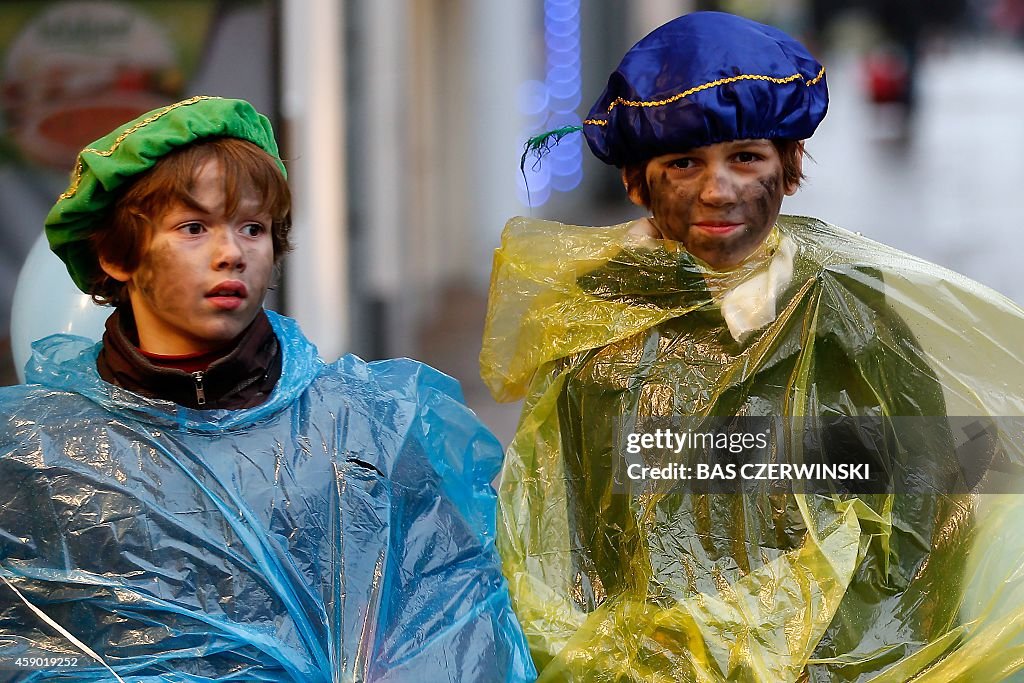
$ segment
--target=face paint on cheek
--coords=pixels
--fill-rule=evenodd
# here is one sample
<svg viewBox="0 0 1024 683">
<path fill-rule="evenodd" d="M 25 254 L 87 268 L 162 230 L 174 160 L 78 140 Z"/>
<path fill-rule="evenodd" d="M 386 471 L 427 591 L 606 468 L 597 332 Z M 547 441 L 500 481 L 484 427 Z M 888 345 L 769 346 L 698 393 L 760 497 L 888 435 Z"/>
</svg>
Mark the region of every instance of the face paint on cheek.
<svg viewBox="0 0 1024 683">
<path fill-rule="evenodd" d="M 137 292 L 148 299 L 152 299 L 155 291 L 155 286 L 153 272 L 148 263 L 142 263 L 133 275 L 132 285 Z"/>
<path fill-rule="evenodd" d="M 649 182 L 651 202 L 650 208 L 655 223 L 665 238 L 674 240 L 687 244 L 690 220 L 696 197 L 685 185 L 672 182 L 667 169 L 661 169 Z"/>
<path fill-rule="evenodd" d="M 648 178 L 648 189 L 650 201 L 650 210 L 653 212 L 658 212 L 664 204 L 668 186 L 667 173 L 662 170 L 655 178 Z"/>
<path fill-rule="evenodd" d="M 186 274 L 180 272 L 179 257 L 168 245 L 158 245 L 147 251 L 134 275 L 134 282 L 136 290 L 147 299 L 164 307 L 171 307 L 177 302 L 179 294 L 184 292 Z"/>
<path fill-rule="evenodd" d="M 780 184 L 780 178 L 775 175 L 760 179 L 759 182 L 766 196 L 774 198 L 782 196 L 779 190 Z"/>
<path fill-rule="evenodd" d="M 782 180 L 776 175 L 759 179 L 758 185 L 760 189 L 753 204 L 754 210 L 751 219 L 751 224 L 762 226 L 773 223 L 781 206 L 782 194 L 780 189 Z"/>
</svg>

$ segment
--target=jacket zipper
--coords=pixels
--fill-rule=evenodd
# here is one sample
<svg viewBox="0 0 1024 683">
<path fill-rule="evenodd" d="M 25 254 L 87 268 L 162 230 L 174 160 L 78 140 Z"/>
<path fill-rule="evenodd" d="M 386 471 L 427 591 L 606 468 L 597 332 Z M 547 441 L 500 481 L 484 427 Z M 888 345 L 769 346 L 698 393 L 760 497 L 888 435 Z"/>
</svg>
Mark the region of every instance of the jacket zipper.
<svg viewBox="0 0 1024 683">
<path fill-rule="evenodd" d="M 203 383 L 204 375 L 204 371 L 196 371 L 191 373 L 194 380 L 196 393 L 197 405 L 202 406 L 206 404 L 206 397 Z"/>
</svg>

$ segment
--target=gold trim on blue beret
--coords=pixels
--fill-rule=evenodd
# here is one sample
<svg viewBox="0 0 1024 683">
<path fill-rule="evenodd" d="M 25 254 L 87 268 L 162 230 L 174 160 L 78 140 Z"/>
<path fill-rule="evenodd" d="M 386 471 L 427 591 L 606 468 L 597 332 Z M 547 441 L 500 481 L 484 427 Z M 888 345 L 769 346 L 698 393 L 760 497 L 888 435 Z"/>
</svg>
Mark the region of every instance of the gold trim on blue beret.
<svg viewBox="0 0 1024 683">
<path fill-rule="evenodd" d="M 736 139 L 804 139 L 811 136 L 827 111 L 828 95 L 824 67 L 797 41 L 779 29 L 738 16 L 720 12 L 695 12 L 678 18 L 654 30 L 627 52 L 583 123 L 583 131 L 593 153 L 604 162 L 621 167 L 663 154 Z"/>
</svg>

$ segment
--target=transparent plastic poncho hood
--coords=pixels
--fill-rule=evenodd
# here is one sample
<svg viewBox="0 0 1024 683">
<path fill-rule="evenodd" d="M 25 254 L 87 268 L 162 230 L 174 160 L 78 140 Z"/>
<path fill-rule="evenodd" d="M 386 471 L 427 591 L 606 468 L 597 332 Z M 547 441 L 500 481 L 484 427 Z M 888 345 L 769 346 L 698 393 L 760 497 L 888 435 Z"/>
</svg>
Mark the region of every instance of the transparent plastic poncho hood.
<svg viewBox="0 0 1024 683">
<path fill-rule="evenodd" d="M 291 320 L 268 313 L 283 350 L 282 377 L 269 400 L 254 409 L 204 412 L 138 396 L 101 381 L 94 368 L 98 346 L 81 338 L 54 336 L 37 342 L 27 376 L 32 385 L 0 389 L 0 629 L 0 657 L 6 665 L 19 657 L 76 657 L 79 666 L 62 674 L 42 665 L 19 672 L 24 680 L 107 680 L 188 681 L 240 680 L 293 681 L 531 680 L 533 672 L 493 546 L 493 478 L 500 464 L 500 446 L 464 405 L 455 381 L 413 360 L 364 363 L 352 355 L 325 365 Z M 105 668 L 47 625 L 15 595 L 14 590 L 104 659 Z"/>
<path fill-rule="evenodd" d="M 740 493 L 708 493 L 653 486 L 637 496 L 617 490 L 611 462 L 622 452 L 627 430 L 649 418 L 747 414 L 797 418 L 883 416 L 919 418 L 934 426 L 912 438 L 897 432 L 883 462 L 897 468 L 908 449 L 939 456 L 954 445 L 949 416 L 979 416 L 993 424 L 1024 415 L 1024 312 L 1007 299 L 957 274 L 813 219 L 781 217 L 772 249 L 790 251 L 770 314 L 748 325 L 727 323 L 723 292 L 752 288 L 754 298 L 773 288 L 771 278 L 755 281 L 775 265 L 776 252 L 727 276 L 708 272 L 675 243 L 636 236 L 632 225 L 590 229 L 518 217 L 509 222 L 496 255 L 481 362 L 482 375 L 498 400 L 525 399 L 520 425 L 506 456 L 499 492 L 498 544 L 516 608 L 543 681 L 1003 681 L 1020 675 L 1024 663 L 1024 543 L 1020 536 L 1024 438 L 1018 430 L 996 428 L 988 445 L 1000 463 L 967 489 L 869 494 L 778 492 L 753 483 Z M 780 438 L 775 449 L 795 446 Z"/>
</svg>

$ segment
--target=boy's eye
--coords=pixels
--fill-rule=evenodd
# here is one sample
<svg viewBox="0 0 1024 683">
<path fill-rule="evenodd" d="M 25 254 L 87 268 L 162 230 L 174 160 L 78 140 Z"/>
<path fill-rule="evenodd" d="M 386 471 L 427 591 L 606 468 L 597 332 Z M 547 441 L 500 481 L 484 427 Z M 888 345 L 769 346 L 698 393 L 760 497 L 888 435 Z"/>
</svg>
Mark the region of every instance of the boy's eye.
<svg viewBox="0 0 1024 683">
<path fill-rule="evenodd" d="M 252 237 L 256 237 L 264 233 L 266 229 L 262 224 L 258 223 L 248 223 L 243 228 L 243 233 L 248 236 Z"/>
<path fill-rule="evenodd" d="M 756 153 L 747 151 L 740 151 L 735 156 L 736 160 L 741 163 L 749 163 L 757 161 L 761 159 L 760 155 Z"/>
<path fill-rule="evenodd" d="M 180 226 L 178 229 L 189 235 L 198 235 L 202 233 L 205 229 L 201 223 L 195 222 L 190 222 Z"/>
<path fill-rule="evenodd" d="M 674 168 L 685 169 L 692 168 L 694 164 L 694 160 L 691 158 L 683 157 L 677 159 L 671 160 L 668 165 Z"/>
</svg>

